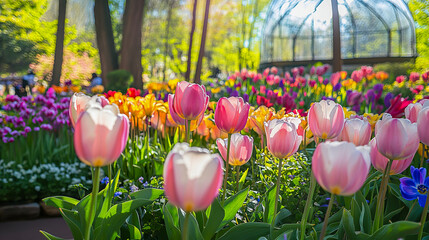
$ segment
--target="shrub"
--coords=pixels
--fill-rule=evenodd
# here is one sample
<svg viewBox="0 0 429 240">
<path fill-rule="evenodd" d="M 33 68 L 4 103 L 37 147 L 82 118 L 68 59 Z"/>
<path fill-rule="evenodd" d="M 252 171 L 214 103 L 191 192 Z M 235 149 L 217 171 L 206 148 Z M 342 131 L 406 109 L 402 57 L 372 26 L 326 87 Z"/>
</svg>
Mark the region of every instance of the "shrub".
<svg viewBox="0 0 429 240">
<path fill-rule="evenodd" d="M 112 90 L 119 91 L 123 93 L 126 93 L 127 89 L 130 87 L 133 82 L 133 77 L 131 73 L 126 70 L 114 70 L 116 71 L 108 72 L 107 77 L 108 81 L 107 90 Z"/>
</svg>

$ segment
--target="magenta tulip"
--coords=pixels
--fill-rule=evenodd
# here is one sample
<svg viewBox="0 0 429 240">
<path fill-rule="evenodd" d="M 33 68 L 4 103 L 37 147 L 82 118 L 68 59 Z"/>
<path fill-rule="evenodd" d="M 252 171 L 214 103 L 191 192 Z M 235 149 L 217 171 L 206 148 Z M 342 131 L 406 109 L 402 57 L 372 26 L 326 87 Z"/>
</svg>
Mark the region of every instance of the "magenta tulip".
<svg viewBox="0 0 429 240">
<path fill-rule="evenodd" d="M 376 140 L 374 137 L 370 142 L 369 144 L 370 148 L 370 156 L 372 164 L 376 170 L 377 170 L 383 173 L 385 171 L 387 163 L 388 163 L 389 159 L 382 155 L 378 150 L 376 144 Z M 409 167 L 413 159 L 414 155 L 412 155 L 412 156 L 404 160 L 393 160 L 389 175 L 394 175 L 402 173 L 405 170 Z"/>
<path fill-rule="evenodd" d="M 203 210 L 207 208 L 217 196 L 222 182 L 223 168 L 223 163 L 221 157 L 217 154 L 212 154 L 206 149 L 191 147 L 186 143 L 177 143 L 168 155 L 164 164 L 164 173 L 163 171 L 165 193 L 170 203 L 181 208 L 187 212 Z"/>
<path fill-rule="evenodd" d="M 286 158 L 294 154 L 298 149 L 302 140 L 302 136 L 298 135 L 297 130 L 300 123 L 300 119 L 296 118 L 288 118 L 284 119 L 274 119 L 270 121 L 264 123 L 265 127 L 266 136 L 267 142 L 267 146 L 272 155 L 278 158 Z"/>
<path fill-rule="evenodd" d="M 74 127 L 79 116 L 83 111 L 85 111 L 87 105 L 90 101 L 100 103 L 102 107 L 109 104 L 109 101 L 103 96 L 96 96 L 90 97 L 82 93 L 76 93 L 71 97 L 70 101 L 69 112 L 70 119 L 72 123 L 73 127 Z"/>
<path fill-rule="evenodd" d="M 326 139 L 330 139 L 338 136 L 341 132 L 343 128 L 344 124 L 344 113 L 341 105 L 334 102 L 330 100 L 322 100 L 322 101 L 314 103 L 311 107 L 308 113 L 308 121 L 310 129 L 315 137 Z"/>
<path fill-rule="evenodd" d="M 96 167 L 105 166 L 114 162 L 120 155 L 126 146 L 129 130 L 129 119 L 124 115 L 119 113 L 119 110 L 117 106 L 113 104 L 102 107 L 101 104 L 91 104 L 87 110 L 81 113 L 75 126 L 74 143 L 76 153 L 80 160 L 86 164 Z"/>
<path fill-rule="evenodd" d="M 353 118 L 355 119 L 346 119 L 343 130 L 342 131 L 338 138 L 339 140 L 344 141 L 350 142 L 357 146 L 361 146 L 366 145 L 369 143 L 371 136 L 372 131 L 370 123 L 366 120 L 362 120 L 358 118 Z"/>
<path fill-rule="evenodd" d="M 348 196 L 353 194 L 361 188 L 365 181 L 369 172 L 371 161 L 370 163 L 369 151 L 368 147 L 357 147 L 353 144 L 348 142 L 323 142 L 318 145 L 312 158 L 312 170 L 315 177 L 320 186 L 327 191 L 335 195 Z"/>
<path fill-rule="evenodd" d="M 177 83 L 176 91 L 174 95 L 170 95 L 172 96 L 171 104 L 169 103 L 170 112 L 176 113 L 180 118 L 188 120 L 193 120 L 197 119 L 203 115 L 208 105 L 209 97 L 206 93 L 205 86 L 201 85 L 189 83 L 185 81 Z"/>
<path fill-rule="evenodd" d="M 429 106 L 427 107 L 425 107 L 426 103 L 423 108 L 419 113 L 418 115 L 417 122 L 417 128 L 419 136 L 421 142 L 426 145 L 429 146 Z M 427 103 L 429 102 L 427 101 L 426 101 Z"/>
<path fill-rule="evenodd" d="M 253 145 L 253 138 L 248 136 L 243 135 L 236 133 L 231 135 L 231 140 L 229 160 L 229 164 L 233 166 L 240 166 L 246 163 L 250 159 L 252 155 Z M 226 138 L 224 139 L 218 138 L 216 142 L 220 153 L 225 162 L 227 158 L 227 151 L 228 139 Z"/>
<path fill-rule="evenodd" d="M 227 98 L 223 97 L 219 99 L 217 104 L 214 117 L 216 125 L 220 130 L 225 132 L 229 134 L 236 133 L 240 132 L 245 126 L 247 122 L 250 106 L 248 103 L 244 103 L 244 100 L 240 97 L 231 97 Z"/>
<path fill-rule="evenodd" d="M 408 158 L 414 155 L 418 148 L 420 142 L 417 130 L 417 123 L 412 123 L 407 119 L 401 119 L 385 117 L 383 115 L 383 119 L 377 123 L 376 128 L 376 135 L 375 135 L 377 147 L 379 152 L 386 157 L 391 160 L 400 160 Z"/>
</svg>

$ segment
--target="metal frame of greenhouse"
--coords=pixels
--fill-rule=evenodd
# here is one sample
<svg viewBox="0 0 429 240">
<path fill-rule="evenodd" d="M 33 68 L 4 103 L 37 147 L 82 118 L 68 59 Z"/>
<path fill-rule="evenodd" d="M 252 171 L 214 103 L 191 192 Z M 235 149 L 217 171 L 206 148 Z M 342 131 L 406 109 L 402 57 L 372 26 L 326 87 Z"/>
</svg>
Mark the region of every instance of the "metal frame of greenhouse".
<svg viewBox="0 0 429 240">
<path fill-rule="evenodd" d="M 404 0 L 272 0 L 268 9 L 262 31 L 261 60 L 260 68 L 275 66 L 283 69 L 296 66 L 313 64 L 317 62 L 330 63 L 333 67 L 333 71 L 341 70 L 342 65 L 371 64 L 386 62 L 400 62 L 409 61 L 417 57 L 414 20 Z"/>
</svg>

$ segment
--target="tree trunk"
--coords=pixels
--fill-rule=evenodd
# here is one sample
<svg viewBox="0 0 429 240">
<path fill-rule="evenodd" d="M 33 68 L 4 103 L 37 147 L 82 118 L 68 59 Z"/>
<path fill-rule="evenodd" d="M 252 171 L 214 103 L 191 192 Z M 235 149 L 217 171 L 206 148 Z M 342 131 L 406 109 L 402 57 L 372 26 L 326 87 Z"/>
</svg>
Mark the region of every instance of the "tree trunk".
<svg viewBox="0 0 429 240">
<path fill-rule="evenodd" d="M 64 42 L 65 26 L 66 10 L 67 4 L 67 0 L 59 0 L 59 10 L 57 27 L 56 42 L 54 60 L 52 77 L 51 81 L 51 85 L 60 85 L 60 79 L 62 70 L 63 56 Z"/>
<path fill-rule="evenodd" d="M 203 29 L 202 33 L 200 49 L 198 58 L 196 70 L 194 79 L 194 83 L 201 84 L 201 80 L 200 77 L 202 69 L 202 63 L 205 50 L 205 46 L 207 33 L 208 21 L 209 16 L 210 0 L 206 0 L 206 4 L 205 11 Z"/>
<path fill-rule="evenodd" d="M 258 4 L 259 0 L 255 0 L 254 5 L 254 7 L 252 13 L 253 18 L 251 24 L 248 37 L 248 41 L 249 45 L 248 44 L 249 52 L 250 54 L 250 50 L 251 52 L 253 41 L 252 43 L 253 37 L 253 33 L 256 20 L 258 16 L 259 11 L 258 10 Z M 251 58 L 251 67 L 253 70 L 255 64 L 253 60 L 253 58 Z"/>
<path fill-rule="evenodd" d="M 138 89 L 143 89 L 142 75 L 143 71 L 141 62 L 142 54 L 141 55 L 142 47 L 142 28 L 144 8 L 145 0 L 127 0 L 123 16 L 123 30 L 121 52 L 120 69 L 124 69 L 128 71 L 133 75 L 134 81 L 133 86 Z"/>
<path fill-rule="evenodd" d="M 107 87 L 108 83 L 107 74 L 112 71 L 118 69 L 118 56 L 115 47 L 112 25 L 108 0 L 95 0 L 94 11 L 95 25 L 97 44 L 99 51 L 100 60 L 101 66 L 101 77 L 103 80 L 103 85 Z"/>
<path fill-rule="evenodd" d="M 187 68 L 185 76 L 185 80 L 188 81 L 190 80 L 191 68 L 191 57 L 192 53 L 193 37 L 195 31 L 196 19 L 197 2 L 199 1 L 195 0 L 194 0 L 192 16 L 192 22 L 190 34 L 189 45 L 187 59 Z"/>
<path fill-rule="evenodd" d="M 168 2 L 168 8 L 167 19 L 165 41 L 165 50 L 164 59 L 163 78 L 164 83 L 166 80 L 167 62 L 169 51 L 169 32 L 171 20 L 171 17 L 174 5 L 174 0 L 172 0 L 172 3 Z"/>
</svg>

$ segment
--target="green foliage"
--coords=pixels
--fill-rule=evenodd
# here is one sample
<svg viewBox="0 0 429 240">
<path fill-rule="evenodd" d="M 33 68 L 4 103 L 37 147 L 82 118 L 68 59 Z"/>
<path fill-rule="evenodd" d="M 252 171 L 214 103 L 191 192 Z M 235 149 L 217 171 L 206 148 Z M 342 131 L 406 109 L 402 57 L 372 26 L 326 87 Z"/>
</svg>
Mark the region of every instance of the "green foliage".
<svg viewBox="0 0 429 240">
<path fill-rule="evenodd" d="M 415 70 L 423 72 L 429 69 L 429 10 L 428 12 L 429 6 L 429 2 L 425 0 L 410 0 L 408 4 L 411 12 L 416 23 L 416 44 L 418 56 L 416 60 L 415 66 Z"/>
<path fill-rule="evenodd" d="M 116 70 L 108 73 L 107 75 L 108 81 L 109 82 L 107 88 L 108 90 L 112 90 L 119 91 L 125 93 L 129 87 L 130 87 L 133 82 L 133 77 L 129 71 L 120 69 L 121 70 Z"/>
</svg>

